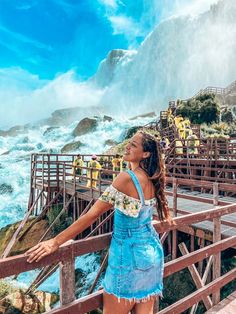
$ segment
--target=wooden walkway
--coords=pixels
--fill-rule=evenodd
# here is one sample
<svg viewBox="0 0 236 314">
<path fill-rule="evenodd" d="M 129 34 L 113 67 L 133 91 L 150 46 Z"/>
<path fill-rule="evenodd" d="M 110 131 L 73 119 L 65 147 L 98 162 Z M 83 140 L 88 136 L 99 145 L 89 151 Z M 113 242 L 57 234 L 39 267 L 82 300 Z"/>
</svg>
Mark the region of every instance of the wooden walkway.
<svg viewBox="0 0 236 314">
<path fill-rule="evenodd" d="M 223 314 L 232 314 L 236 313 L 236 290 L 235 292 L 231 294 L 226 298 L 223 300 L 218 304 L 206 312 L 204 313 L 207 314 L 216 314 L 214 313 Z"/>
<path fill-rule="evenodd" d="M 180 189 L 178 192 L 178 204 L 177 206 L 178 216 L 182 216 L 182 212 L 190 213 L 203 212 L 214 207 L 213 203 L 206 203 L 199 200 L 198 201 L 186 199 L 183 197 L 188 196 L 195 196 L 201 198 L 201 197 L 213 202 L 213 195 L 196 191 L 191 191 Z M 224 221 L 226 221 L 226 224 L 222 223 L 221 228 L 221 232 L 222 238 L 225 238 L 236 235 L 236 213 L 224 216 Z M 213 233 L 214 226 L 212 221 L 205 221 L 191 225 L 196 229 L 200 229 L 207 233 Z M 80 197 L 87 200 L 91 200 L 91 190 L 87 190 L 84 183 L 78 183 L 82 185 L 76 191 Z M 225 197 L 223 196 L 219 198 L 221 202 L 225 202 L 225 204 L 229 204 L 236 203 L 236 198 L 232 197 Z M 73 182 L 67 180 L 66 187 L 67 191 L 69 192 L 73 190 Z M 173 208 L 173 196 L 168 196 L 168 201 L 170 208 Z M 93 191 L 93 197 L 95 200 L 99 198 L 99 193 L 98 189 Z M 107 188 L 108 184 L 101 184 L 101 193 Z M 211 240 L 211 237 L 208 235 L 207 239 Z M 169 192 L 173 189 L 168 189 Z M 84 189 L 82 188 L 84 184 Z M 182 231 L 187 231 L 183 229 Z M 235 226 L 232 225 L 235 224 Z"/>
<path fill-rule="evenodd" d="M 209 204 L 198 201 L 191 200 L 185 199 L 180 196 L 178 196 L 177 212 L 178 211 L 179 211 L 177 215 L 181 217 L 181 211 L 190 213 L 203 212 L 214 207 L 213 204 Z M 227 225 L 222 223 L 221 228 L 221 232 L 222 238 L 225 238 L 236 235 L 236 227 L 232 226 L 230 226 L 230 223 L 236 224 L 236 213 L 232 213 L 234 214 L 226 215 L 224 217 L 224 221 L 228 222 L 228 224 Z M 214 228 L 213 223 L 214 222 L 208 221 L 203 221 L 205 222 L 201 222 L 193 224 L 193 227 L 197 229 L 201 229 L 207 233 L 213 233 Z M 236 199 L 234 198 L 226 197 L 222 197 L 221 200 L 226 202 L 230 204 L 231 203 L 236 203 Z M 170 207 L 173 207 L 173 198 L 174 197 L 170 196 L 168 198 L 168 202 Z M 183 196 L 187 194 L 190 195 L 196 195 L 196 192 L 188 192 L 184 191 Z M 212 199 L 212 195 L 208 195 L 208 199 Z M 201 194 L 198 196 L 205 197 L 205 195 Z"/>
</svg>

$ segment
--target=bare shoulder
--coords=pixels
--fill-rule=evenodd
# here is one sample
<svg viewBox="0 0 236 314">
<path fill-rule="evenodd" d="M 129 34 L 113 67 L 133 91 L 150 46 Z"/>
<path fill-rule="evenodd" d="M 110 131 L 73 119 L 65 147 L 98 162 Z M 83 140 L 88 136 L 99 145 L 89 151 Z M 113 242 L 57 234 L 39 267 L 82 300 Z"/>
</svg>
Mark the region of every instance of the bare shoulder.
<svg viewBox="0 0 236 314">
<path fill-rule="evenodd" d="M 112 184 L 117 190 L 123 193 L 126 193 L 127 191 L 127 186 L 132 183 L 132 180 L 130 176 L 127 172 L 121 172 L 115 179 Z"/>
</svg>

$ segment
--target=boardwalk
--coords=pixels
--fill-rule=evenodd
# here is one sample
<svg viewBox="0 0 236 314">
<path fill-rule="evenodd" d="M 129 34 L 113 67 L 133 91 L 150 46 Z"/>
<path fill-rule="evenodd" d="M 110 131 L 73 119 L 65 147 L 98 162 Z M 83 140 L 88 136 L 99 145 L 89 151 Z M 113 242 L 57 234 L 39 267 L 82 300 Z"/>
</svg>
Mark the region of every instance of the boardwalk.
<svg viewBox="0 0 236 314">
<path fill-rule="evenodd" d="M 226 298 L 218 304 L 206 312 L 204 313 L 207 314 L 216 314 L 214 313 L 223 314 L 232 314 L 236 313 L 236 292 L 235 292 L 231 294 Z"/>
<path fill-rule="evenodd" d="M 213 208 L 213 195 L 208 193 L 202 193 L 198 191 L 191 191 L 184 189 L 180 189 L 178 192 L 178 197 L 177 210 L 179 211 L 178 216 L 181 216 L 182 212 L 190 213 L 203 212 L 208 209 Z M 236 213 L 224 216 L 224 221 L 226 224 L 222 223 L 221 230 L 222 238 L 226 238 L 231 236 L 236 235 Z M 85 183 L 80 183 L 76 190 L 79 196 L 87 200 L 91 200 L 91 191 L 86 188 Z M 209 232 L 213 232 L 213 222 L 209 221 L 203 222 L 192 224 L 196 229 L 200 229 Z M 236 202 L 236 197 L 220 196 L 219 195 L 219 199 L 222 204 L 231 204 Z M 65 186 L 70 195 L 72 194 L 73 186 L 74 182 L 68 180 Z M 93 190 L 93 198 L 97 200 L 100 194 L 99 190 Z M 171 209 L 173 207 L 173 196 L 168 196 L 168 203 Z M 104 191 L 109 184 L 102 184 L 100 188 L 100 192 Z M 192 196 L 198 198 L 198 200 L 194 200 L 184 199 L 188 196 Z M 210 203 L 206 203 L 200 200 L 202 199 L 208 199 Z M 172 190 L 171 188 L 167 188 L 167 192 Z"/>
<path fill-rule="evenodd" d="M 203 212 L 214 207 L 212 204 L 202 203 L 204 202 L 198 201 L 190 200 L 182 198 L 179 195 L 178 199 L 178 203 L 177 207 L 178 211 L 185 211 L 189 213 Z M 236 213 L 224 216 L 224 221 L 230 224 L 226 225 L 222 223 L 221 228 L 221 232 L 222 238 L 225 238 L 236 235 Z M 206 232 L 213 232 L 214 229 L 213 222 L 209 221 L 203 221 L 205 222 L 200 222 L 192 225 L 197 229 L 200 229 Z M 197 196 L 211 200 L 213 199 L 213 196 L 209 194 L 197 192 L 191 192 L 184 190 L 179 194 L 183 196 L 188 195 Z M 220 200 L 226 203 L 235 203 L 236 199 L 232 197 L 221 197 Z M 168 200 L 169 205 L 172 209 L 173 205 L 173 197 L 169 195 Z M 177 216 L 182 216 L 179 212 Z M 235 223 L 235 227 L 233 226 Z"/>
</svg>

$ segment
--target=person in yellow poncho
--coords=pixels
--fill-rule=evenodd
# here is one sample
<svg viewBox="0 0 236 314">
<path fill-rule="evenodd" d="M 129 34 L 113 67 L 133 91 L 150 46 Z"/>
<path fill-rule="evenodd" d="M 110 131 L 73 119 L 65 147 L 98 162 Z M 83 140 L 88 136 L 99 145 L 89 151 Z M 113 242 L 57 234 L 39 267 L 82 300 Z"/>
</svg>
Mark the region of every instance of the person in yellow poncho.
<svg viewBox="0 0 236 314">
<path fill-rule="evenodd" d="M 83 169 L 79 168 L 84 166 L 84 163 L 81 157 L 82 156 L 78 154 L 76 158 L 73 162 L 73 176 L 78 175 L 79 177 L 79 181 L 81 181 L 80 175 L 81 176 L 82 174 L 82 170 Z"/>
<path fill-rule="evenodd" d="M 88 169 L 87 172 L 87 179 L 88 179 L 87 183 L 87 187 L 91 188 L 89 187 L 93 186 L 91 187 L 96 188 L 97 185 L 97 181 L 95 181 L 98 177 L 99 171 L 93 170 Z M 88 168 L 93 168 L 100 169 L 102 168 L 100 164 L 97 160 L 97 156 L 96 155 L 92 155 L 92 157 L 90 161 L 88 163 Z M 91 171 L 92 173 L 92 186 L 91 183 L 91 179 L 90 181 L 91 175 Z"/>
<path fill-rule="evenodd" d="M 175 151 L 177 156 L 182 156 L 183 154 L 183 144 L 181 140 L 176 140 L 175 143 L 175 148 L 176 146 Z"/>
<path fill-rule="evenodd" d="M 198 138 L 195 134 L 192 134 L 188 136 L 186 140 L 187 144 L 187 152 L 189 157 L 194 157 L 199 154 L 198 148 L 200 144 L 200 142 Z"/>
<path fill-rule="evenodd" d="M 172 127 L 172 126 L 174 122 L 174 116 L 173 116 L 171 108 L 169 108 L 167 112 L 167 116 L 168 126 L 171 127 Z"/>
<path fill-rule="evenodd" d="M 113 171 L 120 171 L 120 173 L 123 169 L 123 160 L 117 153 L 114 158 L 112 160 Z M 117 175 L 118 174 L 113 174 L 113 181 Z"/>
</svg>

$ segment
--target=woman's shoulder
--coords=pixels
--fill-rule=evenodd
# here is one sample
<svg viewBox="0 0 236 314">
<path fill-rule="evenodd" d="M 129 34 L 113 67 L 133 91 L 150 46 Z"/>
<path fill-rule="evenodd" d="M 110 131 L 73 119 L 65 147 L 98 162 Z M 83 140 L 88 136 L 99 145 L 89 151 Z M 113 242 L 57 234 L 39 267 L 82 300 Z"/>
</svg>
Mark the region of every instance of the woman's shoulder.
<svg viewBox="0 0 236 314">
<path fill-rule="evenodd" d="M 119 191 L 123 193 L 127 192 L 127 189 L 128 185 L 132 183 L 132 180 L 130 176 L 126 171 L 119 173 L 119 174 L 114 180 L 112 184 L 113 187 Z"/>
</svg>

